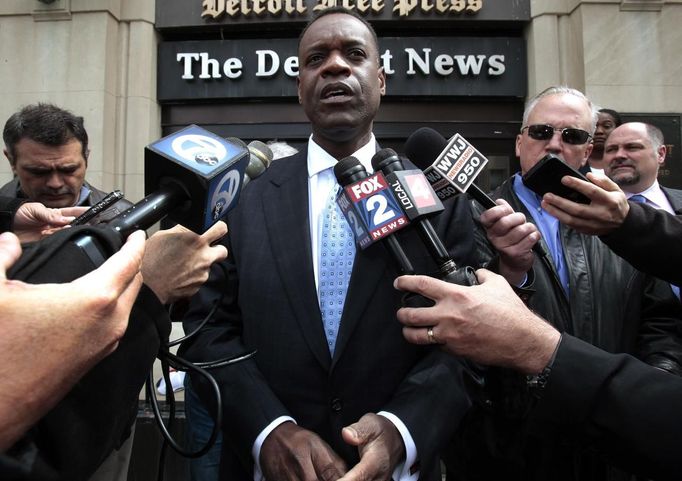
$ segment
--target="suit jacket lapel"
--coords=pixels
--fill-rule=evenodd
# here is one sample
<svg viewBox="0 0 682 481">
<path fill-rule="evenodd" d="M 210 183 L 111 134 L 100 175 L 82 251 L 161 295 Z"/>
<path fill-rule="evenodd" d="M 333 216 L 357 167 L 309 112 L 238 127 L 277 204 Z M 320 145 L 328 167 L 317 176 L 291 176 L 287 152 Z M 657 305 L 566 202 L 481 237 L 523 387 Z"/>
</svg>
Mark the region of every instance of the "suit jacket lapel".
<svg viewBox="0 0 682 481">
<path fill-rule="evenodd" d="M 661 186 L 662 190 L 668 199 L 673 209 L 676 214 L 682 214 L 682 190 L 668 188 Z"/>
<path fill-rule="evenodd" d="M 307 154 L 305 149 L 292 158 L 280 162 L 292 163 L 282 176 L 271 179 L 271 185 L 263 192 L 263 208 L 275 264 L 284 286 L 284 290 L 293 309 L 303 335 L 317 359 L 325 368 L 329 367 L 331 360 L 323 328 L 314 279 L 308 215 L 308 192 L 306 158 Z"/>
</svg>

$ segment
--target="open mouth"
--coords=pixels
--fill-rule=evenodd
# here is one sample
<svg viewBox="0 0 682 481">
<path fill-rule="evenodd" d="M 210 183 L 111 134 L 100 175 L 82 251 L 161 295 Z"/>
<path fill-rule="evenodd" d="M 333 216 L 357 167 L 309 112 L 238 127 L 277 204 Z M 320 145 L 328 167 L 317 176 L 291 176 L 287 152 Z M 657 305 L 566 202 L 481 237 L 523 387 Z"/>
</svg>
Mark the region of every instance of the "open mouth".
<svg viewBox="0 0 682 481">
<path fill-rule="evenodd" d="M 344 99 L 348 97 L 352 96 L 352 91 L 347 85 L 338 83 L 336 84 L 328 85 L 322 90 L 321 97 L 324 100 L 331 100 Z"/>
</svg>

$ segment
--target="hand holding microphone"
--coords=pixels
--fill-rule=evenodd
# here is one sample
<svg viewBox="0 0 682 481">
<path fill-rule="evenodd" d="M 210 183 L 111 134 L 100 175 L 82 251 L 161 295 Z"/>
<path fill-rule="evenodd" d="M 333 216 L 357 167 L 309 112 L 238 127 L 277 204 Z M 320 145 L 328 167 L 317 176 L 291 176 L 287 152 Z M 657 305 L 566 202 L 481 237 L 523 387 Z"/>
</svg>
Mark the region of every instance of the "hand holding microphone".
<svg viewBox="0 0 682 481">
<path fill-rule="evenodd" d="M 544 262 L 547 254 L 539 241 L 541 236 L 536 226 L 526 220 L 525 215 L 516 212 L 504 201 L 496 202 L 472 182 L 488 162 L 485 157 L 460 135 L 456 134 L 449 142 L 435 130 L 428 128 L 421 128 L 413 133 L 406 142 L 405 149 L 408 156 L 424 173 L 438 195 L 443 200 L 464 192 L 468 193 L 487 210 L 482 213 L 480 220 L 492 245 L 500 254 L 500 271 L 510 283 L 517 285 L 521 283 L 532 266 L 534 257 L 531 250 Z"/>
</svg>

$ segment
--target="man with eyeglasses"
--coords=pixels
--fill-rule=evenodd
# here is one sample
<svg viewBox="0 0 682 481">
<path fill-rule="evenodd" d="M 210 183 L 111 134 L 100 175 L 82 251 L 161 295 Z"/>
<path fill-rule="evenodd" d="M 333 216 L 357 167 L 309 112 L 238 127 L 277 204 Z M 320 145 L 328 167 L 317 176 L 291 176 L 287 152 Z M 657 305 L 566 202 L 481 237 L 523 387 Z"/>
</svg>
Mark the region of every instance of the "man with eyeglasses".
<svg viewBox="0 0 682 481">
<path fill-rule="evenodd" d="M 596 237 L 581 234 L 565 225 L 542 208 L 541 198 L 524 186 L 521 176 L 547 154 L 554 154 L 576 170 L 586 163 L 592 148 L 590 140 L 595 128 L 596 112 L 591 102 L 579 91 L 564 86 L 549 88 L 529 101 L 524 112 L 522 128 L 516 139 L 516 153 L 520 160 L 521 172 L 514 175 L 493 193 L 499 205 L 480 214 L 480 220 L 486 235 L 478 234 L 479 244 L 484 253 L 507 279 L 520 285 L 526 283 L 534 292 L 528 302 L 529 307 L 559 330 L 610 352 L 630 353 L 649 364 L 678 375 L 682 373 L 682 341 L 679 336 L 681 310 L 669 287 L 663 282 L 639 271 L 615 254 Z M 548 431 L 548 426 L 536 423 L 523 412 L 535 395 L 541 395 L 541 377 L 531 376 L 526 392 L 515 388 L 515 397 L 493 404 L 493 411 L 480 412 L 473 425 L 486 426 L 490 436 L 475 454 L 476 463 L 467 462 L 472 471 L 455 473 L 455 479 L 531 479 L 580 480 L 619 479 L 619 475 L 600 458 L 569 445 L 569 440 Z M 531 249 L 539 241 L 548 255 L 538 257 Z M 524 388 L 525 379 L 508 374 L 504 379 L 509 380 Z M 472 439 L 462 439 L 460 445 L 472 445 Z M 492 384 L 502 378 L 492 376 Z M 480 443 L 481 434 L 472 437 Z M 485 429 L 470 429 L 478 434 Z"/>
</svg>

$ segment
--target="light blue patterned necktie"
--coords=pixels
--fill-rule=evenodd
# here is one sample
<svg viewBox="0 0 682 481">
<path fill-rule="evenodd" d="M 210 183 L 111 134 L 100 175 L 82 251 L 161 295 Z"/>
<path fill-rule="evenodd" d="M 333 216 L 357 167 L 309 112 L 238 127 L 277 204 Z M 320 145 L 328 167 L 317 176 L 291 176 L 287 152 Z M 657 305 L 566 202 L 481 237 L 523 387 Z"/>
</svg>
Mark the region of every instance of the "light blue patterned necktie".
<svg viewBox="0 0 682 481">
<path fill-rule="evenodd" d="M 321 215 L 320 221 L 322 226 L 320 239 L 319 270 L 319 301 L 324 329 L 331 355 L 333 356 L 346 294 L 355 256 L 355 242 L 352 232 L 336 202 L 336 194 L 340 187 L 335 183 Z"/>
</svg>

